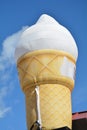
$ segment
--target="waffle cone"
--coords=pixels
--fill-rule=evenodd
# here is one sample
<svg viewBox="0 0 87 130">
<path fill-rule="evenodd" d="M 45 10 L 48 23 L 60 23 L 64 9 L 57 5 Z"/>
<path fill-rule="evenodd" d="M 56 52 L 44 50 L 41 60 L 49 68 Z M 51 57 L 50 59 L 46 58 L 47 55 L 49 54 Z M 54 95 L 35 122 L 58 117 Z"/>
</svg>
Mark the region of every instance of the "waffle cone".
<svg viewBox="0 0 87 130">
<path fill-rule="evenodd" d="M 25 93 L 26 97 L 26 104 L 27 118 L 28 130 L 29 130 L 33 123 L 37 120 L 36 107 L 36 103 L 35 86 L 39 86 L 40 100 L 40 106 L 42 125 L 43 129 L 53 129 L 62 127 L 67 126 L 71 129 L 72 122 L 71 121 L 71 114 L 72 116 L 71 107 L 71 92 L 74 86 L 74 80 L 69 77 L 62 74 L 61 71 L 61 67 L 63 64 L 64 59 L 65 57 L 71 62 L 75 65 L 75 61 L 73 57 L 67 53 L 61 51 L 51 50 L 40 50 L 42 51 L 37 51 L 25 54 L 19 59 L 17 64 L 19 75 L 20 81 L 22 88 Z"/>
</svg>

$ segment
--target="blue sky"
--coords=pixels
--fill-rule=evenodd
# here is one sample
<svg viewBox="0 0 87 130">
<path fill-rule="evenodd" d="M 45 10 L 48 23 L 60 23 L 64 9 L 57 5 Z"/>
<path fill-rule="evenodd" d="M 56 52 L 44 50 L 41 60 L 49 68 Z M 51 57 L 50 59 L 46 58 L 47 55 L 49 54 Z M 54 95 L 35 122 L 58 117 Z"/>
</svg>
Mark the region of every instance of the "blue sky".
<svg viewBox="0 0 87 130">
<path fill-rule="evenodd" d="M 73 112 L 86 111 L 87 111 L 87 1 L 85 0 L 33 0 L 0 0 L 0 130 L 26 130 L 26 124 L 25 101 L 25 97 L 22 91 L 21 90 L 18 78 L 16 67 L 14 60 L 14 54 L 15 44 L 17 41 L 23 30 L 29 26 L 30 26 L 36 22 L 40 15 L 45 13 L 52 16 L 53 17 L 61 24 L 69 29 L 76 41 L 79 51 L 79 55 L 78 59 L 77 64 L 76 78 L 75 87 L 72 94 L 72 103 L 73 107 L 72 108 Z"/>
</svg>

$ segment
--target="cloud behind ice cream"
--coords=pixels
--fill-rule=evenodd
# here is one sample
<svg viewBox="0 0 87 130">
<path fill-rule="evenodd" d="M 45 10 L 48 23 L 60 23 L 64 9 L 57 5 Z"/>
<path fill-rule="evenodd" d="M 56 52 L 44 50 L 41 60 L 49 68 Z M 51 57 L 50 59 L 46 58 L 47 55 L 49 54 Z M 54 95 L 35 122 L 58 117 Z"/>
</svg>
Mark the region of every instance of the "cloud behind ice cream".
<svg viewBox="0 0 87 130">
<path fill-rule="evenodd" d="M 12 77 L 12 76 L 14 69 L 14 62 L 15 64 L 14 58 L 15 60 L 14 55 L 15 49 L 18 43 L 20 37 L 22 33 L 27 27 L 28 26 L 24 27 L 20 30 L 17 32 L 6 38 L 2 44 L 3 46 L 0 57 L 0 118 L 6 117 L 4 116 L 13 109 L 12 108 L 12 107 L 7 105 L 8 100 L 7 102 L 6 98 L 9 94 L 9 92 L 12 92 L 12 88 L 13 89 L 15 85 L 15 81 Z"/>
<path fill-rule="evenodd" d="M 10 62 L 8 63 L 13 63 L 14 59 L 14 55 L 15 49 L 18 43 L 20 37 L 22 33 L 27 27 L 28 26 L 22 28 L 22 29 L 15 33 L 5 39 L 3 43 L 2 42 L 3 47 L 0 58 L 0 69 L 4 68 L 3 69 L 7 66 L 6 65 L 5 63 L 4 65 L 5 61 L 9 61 L 6 63 Z"/>
<path fill-rule="evenodd" d="M 8 113 L 11 109 L 11 107 L 5 105 L 4 100 L 5 97 L 7 96 L 9 89 L 8 87 L 2 87 L 0 90 L 0 118 L 3 118 L 7 112 Z"/>
</svg>

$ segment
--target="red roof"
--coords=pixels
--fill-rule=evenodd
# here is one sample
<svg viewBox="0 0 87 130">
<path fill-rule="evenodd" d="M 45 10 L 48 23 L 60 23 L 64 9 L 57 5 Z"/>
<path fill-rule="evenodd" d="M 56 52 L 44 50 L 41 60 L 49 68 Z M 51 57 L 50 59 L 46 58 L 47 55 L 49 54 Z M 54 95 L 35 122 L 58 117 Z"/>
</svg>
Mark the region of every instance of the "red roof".
<svg viewBox="0 0 87 130">
<path fill-rule="evenodd" d="M 80 119 L 87 118 L 87 111 L 84 111 L 82 112 L 73 113 L 72 115 L 72 120 Z"/>
</svg>

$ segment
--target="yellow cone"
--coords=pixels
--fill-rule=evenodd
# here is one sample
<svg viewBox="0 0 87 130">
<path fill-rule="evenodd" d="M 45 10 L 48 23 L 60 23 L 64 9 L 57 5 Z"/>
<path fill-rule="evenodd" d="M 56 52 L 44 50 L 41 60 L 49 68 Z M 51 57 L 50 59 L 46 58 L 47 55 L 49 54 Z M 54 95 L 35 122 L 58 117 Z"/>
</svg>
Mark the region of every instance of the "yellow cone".
<svg viewBox="0 0 87 130">
<path fill-rule="evenodd" d="M 25 93 L 26 97 L 26 102 L 27 120 L 28 130 L 30 129 L 33 124 L 37 119 L 36 96 L 35 87 L 38 86 L 39 86 L 40 101 L 40 110 L 41 120 L 42 124 L 41 124 L 43 129 L 53 129 L 62 127 L 66 126 L 70 128 L 71 130 L 72 124 L 72 120 L 71 101 L 71 92 L 74 86 L 74 75 L 72 74 L 73 75 L 70 74 L 75 68 L 75 61 L 73 57 L 69 54 L 65 52 L 61 51 L 53 50 L 38 50 L 40 51 L 36 51 L 27 53 L 19 58 L 17 64 L 20 79 L 21 87 L 22 85 L 22 89 Z M 67 72 L 64 71 L 66 70 Z"/>
</svg>

